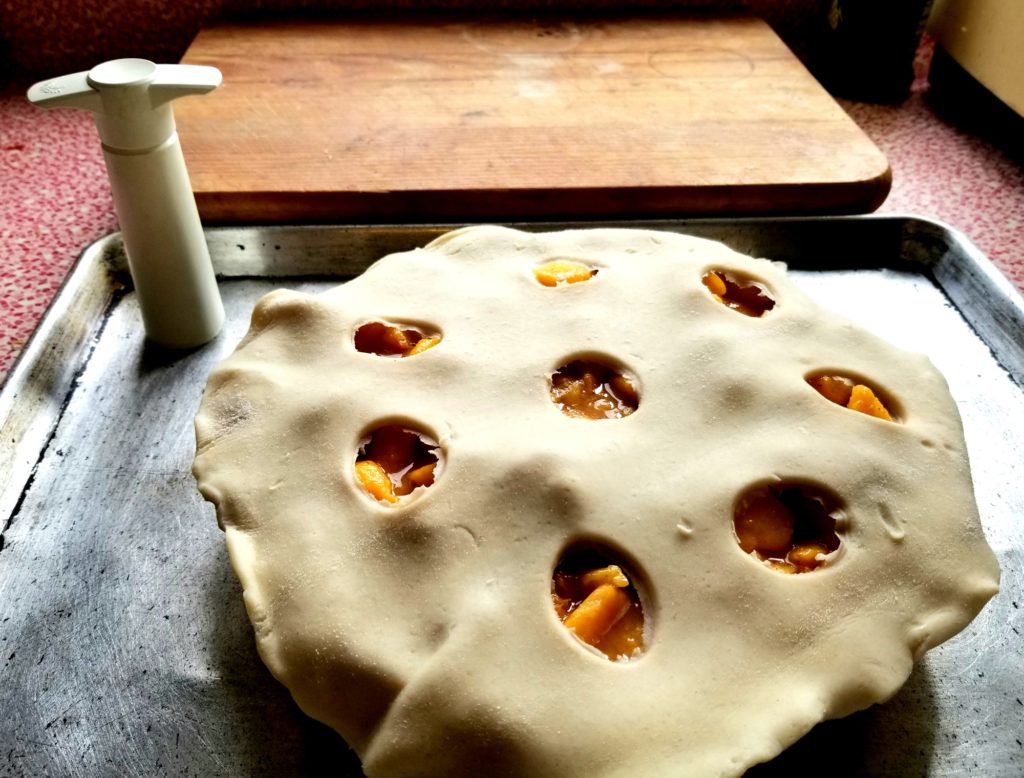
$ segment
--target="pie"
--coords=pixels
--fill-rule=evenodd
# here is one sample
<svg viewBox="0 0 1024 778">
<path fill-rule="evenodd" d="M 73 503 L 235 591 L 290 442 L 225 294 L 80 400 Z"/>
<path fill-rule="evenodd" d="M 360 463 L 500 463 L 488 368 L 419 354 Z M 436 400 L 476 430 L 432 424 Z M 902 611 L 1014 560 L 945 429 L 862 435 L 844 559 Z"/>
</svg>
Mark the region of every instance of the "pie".
<svg viewBox="0 0 1024 778">
<path fill-rule="evenodd" d="M 211 375 L 197 420 L 196 475 L 202 494 L 215 505 L 263 660 L 307 714 L 333 727 L 359 755 L 368 776 L 732 776 L 775 756 L 820 721 L 846 715 L 894 695 L 921 654 L 962 630 L 998 589 L 999 569 L 979 523 L 959 414 L 943 378 L 924 356 L 902 351 L 813 302 L 791 282 L 782 264 L 746 257 L 714 242 L 664 231 L 608 229 L 531 233 L 496 227 L 472 227 L 447 233 L 421 249 L 384 257 L 358 278 L 317 296 L 276 290 L 256 304 L 248 335 Z"/>
</svg>

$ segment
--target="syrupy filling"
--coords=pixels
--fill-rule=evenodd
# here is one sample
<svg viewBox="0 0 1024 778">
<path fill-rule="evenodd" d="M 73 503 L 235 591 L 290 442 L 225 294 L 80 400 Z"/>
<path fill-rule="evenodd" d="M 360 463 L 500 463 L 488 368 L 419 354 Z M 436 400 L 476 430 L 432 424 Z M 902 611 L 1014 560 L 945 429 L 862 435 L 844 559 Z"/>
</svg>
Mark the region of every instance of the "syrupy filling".
<svg viewBox="0 0 1024 778">
<path fill-rule="evenodd" d="M 360 448 L 356 456 L 355 471 L 357 480 L 365 491 L 377 501 L 394 504 L 417 489 L 433 485 L 439 461 L 440 451 L 438 445 L 422 434 L 396 425 L 385 425 L 374 430 Z"/>
<path fill-rule="evenodd" d="M 762 317 L 774 308 L 775 302 L 766 287 L 758 282 L 744 279 L 729 272 L 721 270 L 711 270 L 703 275 L 702 281 L 714 297 L 725 306 L 750 317 Z"/>
<path fill-rule="evenodd" d="M 623 661 L 639 657 L 644 652 L 644 611 L 638 592 L 620 565 L 610 564 L 608 558 L 589 550 L 582 553 L 571 553 L 566 555 L 553 573 L 551 591 L 555 612 L 562 624 L 580 640 L 600 651 L 611 661 Z"/>
<path fill-rule="evenodd" d="M 354 342 L 356 351 L 391 357 L 409 357 L 423 352 L 436 345 L 441 341 L 441 336 L 434 334 L 426 334 L 415 328 L 401 328 L 381 322 L 369 322 L 359 327 L 354 334 Z"/>
<path fill-rule="evenodd" d="M 895 420 L 888 407 L 871 387 L 846 376 L 831 374 L 820 374 L 807 377 L 807 383 L 825 398 L 838 405 L 887 421 Z"/>
<path fill-rule="evenodd" d="M 733 522 L 736 539 L 742 550 L 782 573 L 805 573 L 818 569 L 827 563 L 827 557 L 839 548 L 841 541 L 836 529 L 838 520 L 842 515 L 838 499 L 824 490 L 806 485 L 783 482 L 750 489 L 741 496 L 735 507 Z"/>
<path fill-rule="evenodd" d="M 551 399 L 566 415 L 594 420 L 622 418 L 633 413 L 639 407 L 639 396 L 633 380 L 612 366 L 589 360 L 576 360 L 564 366 L 552 375 L 550 389 Z"/>
<path fill-rule="evenodd" d="M 564 259 L 556 259 L 537 266 L 533 270 L 534 276 L 539 283 L 547 287 L 554 287 L 577 283 L 589 280 L 597 274 L 597 270 L 577 261 Z"/>
</svg>

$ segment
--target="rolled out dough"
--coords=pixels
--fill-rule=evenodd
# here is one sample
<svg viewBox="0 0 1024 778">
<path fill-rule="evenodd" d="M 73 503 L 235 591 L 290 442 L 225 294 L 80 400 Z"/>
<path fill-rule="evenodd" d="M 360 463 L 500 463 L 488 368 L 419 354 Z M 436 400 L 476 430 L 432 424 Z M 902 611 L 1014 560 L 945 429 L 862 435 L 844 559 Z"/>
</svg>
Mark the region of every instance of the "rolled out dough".
<svg viewBox="0 0 1024 778">
<path fill-rule="evenodd" d="M 980 527 L 958 413 L 942 377 L 925 357 L 899 350 L 813 303 L 788 280 L 783 265 L 742 256 L 720 244 L 667 232 L 611 229 L 532 234 L 496 227 L 473 227 L 449 233 L 422 249 L 385 257 L 357 278 L 317 297 L 277 290 L 258 302 L 248 336 L 211 376 L 196 424 L 198 445 L 194 469 L 202 494 L 215 504 L 264 662 L 306 712 L 337 730 L 358 753 L 369 776 L 731 776 L 774 756 L 818 723 L 888 699 L 907 678 L 914 659 L 963 628 L 997 590 L 998 567 Z M 624 561 L 642 594 L 649 631 L 647 652 L 635 661 L 616 664 L 587 650 L 560 625 L 550 602 L 551 573 L 567 545 L 592 541 Z M 843 500 L 842 546 L 825 568 L 786 576 L 743 554 L 731 529 L 734 502 L 745 488 L 783 478 L 822 485 Z M 389 422 L 423 431 L 440 444 L 444 465 L 435 483 L 391 507 L 369 499 L 353 477 L 354 456 L 367 431 Z M 611 360 L 636 377 L 640 407 L 626 418 L 596 421 L 566 417 L 550 400 L 547 380 L 559 367 L 581 356 Z M 835 370 L 869 379 L 899 405 L 899 423 L 883 421 L 831 404 L 804 381 L 815 370 Z M 353 330 L 369 320 L 417 326 L 442 334 L 441 344 L 412 358 L 385 358 L 354 350 Z M 701 283 L 707 269 L 727 270 L 763 282 L 778 304 L 763 318 L 746 317 L 721 305 Z M 548 289 L 535 281 L 531 268 L 553 258 L 581 261 L 599 271 L 590 281 Z"/>
</svg>

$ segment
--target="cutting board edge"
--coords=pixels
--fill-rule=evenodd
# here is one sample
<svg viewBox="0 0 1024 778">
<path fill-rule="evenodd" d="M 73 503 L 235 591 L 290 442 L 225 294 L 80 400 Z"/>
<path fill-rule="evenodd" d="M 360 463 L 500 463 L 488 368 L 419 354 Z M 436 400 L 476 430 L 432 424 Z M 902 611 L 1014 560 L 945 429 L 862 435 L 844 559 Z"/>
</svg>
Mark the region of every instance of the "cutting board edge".
<svg viewBox="0 0 1024 778">
<path fill-rule="evenodd" d="M 631 187 L 603 191 L 591 189 L 495 189 L 464 191 L 337 192 L 195 192 L 201 218 L 208 223 L 231 224 L 251 223 L 364 222 L 426 223 L 432 221 L 458 222 L 528 220 L 591 219 L 776 215 L 836 215 L 874 212 L 884 202 L 891 188 L 891 171 L 886 162 L 885 170 L 875 177 L 855 182 L 675 187 Z"/>
</svg>

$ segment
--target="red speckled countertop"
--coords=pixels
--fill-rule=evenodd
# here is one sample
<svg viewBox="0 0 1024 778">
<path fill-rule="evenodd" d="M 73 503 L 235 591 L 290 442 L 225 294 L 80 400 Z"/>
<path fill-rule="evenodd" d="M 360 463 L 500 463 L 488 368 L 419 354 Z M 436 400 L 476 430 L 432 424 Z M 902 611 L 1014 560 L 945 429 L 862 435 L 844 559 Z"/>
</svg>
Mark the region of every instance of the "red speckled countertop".
<svg viewBox="0 0 1024 778">
<path fill-rule="evenodd" d="M 21 92 L 0 95 L 0 383 L 4 379 L 75 259 L 86 245 L 117 229 L 101 151 L 90 113 L 76 110 L 41 111 L 29 105 Z M 879 105 L 842 101 L 842 105 L 888 157 L 893 173 L 893 189 L 879 212 L 915 214 L 942 220 L 964 232 L 1020 290 L 1024 290 L 1024 167 L 997 147 L 944 121 L 932 110 L 926 98 L 928 87 L 926 77 L 928 48 L 926 44 L 917 64 L 918 75 L 909 98 L 899 106 Z"/>
</svg>

